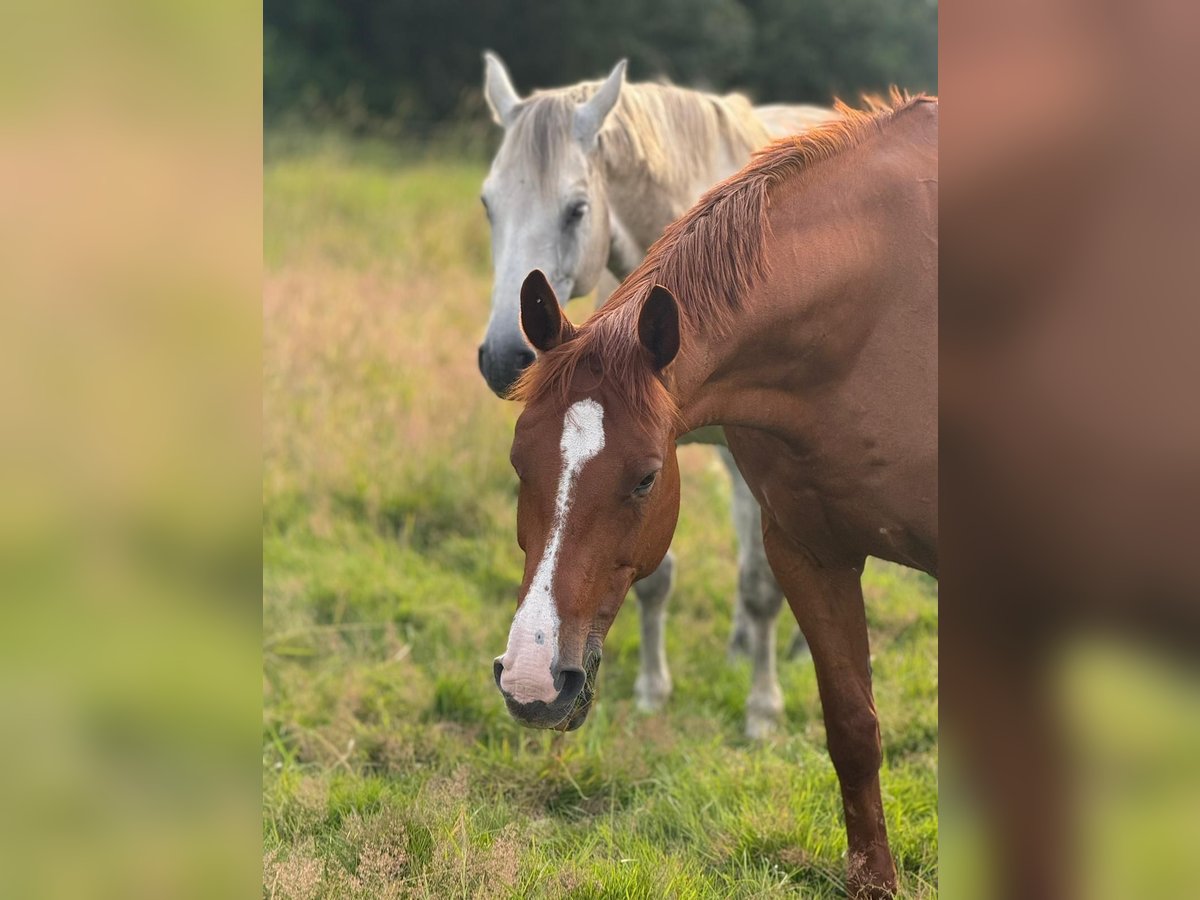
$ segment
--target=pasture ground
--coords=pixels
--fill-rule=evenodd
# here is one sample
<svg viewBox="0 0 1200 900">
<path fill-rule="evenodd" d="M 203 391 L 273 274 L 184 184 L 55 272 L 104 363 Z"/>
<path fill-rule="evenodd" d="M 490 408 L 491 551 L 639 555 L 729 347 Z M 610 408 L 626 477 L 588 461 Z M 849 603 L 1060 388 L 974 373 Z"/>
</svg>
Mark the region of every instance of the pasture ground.
<svg viewBox="0 0 1200 900">
<path fill-rule="evenodd" d="M 637 664 L 637 609 L 631 595 L 606 642 L 597 704 L 583 730 L 567 735 L 528 731 L 511 722 L 491 681 L 491 657 L 502 651 L 523 563 L 514 536 L 515 479 L 506 462 L 516 409 L 490 395 L 476 369 L 475 350 L 488 311 L 489 237 L 477 196 L 485 165 L 427 153 L 415 158 L 375 145 L 312 139 L 269 153 L 265 172 L 264 451 L 263 895 L 271 897 L 679 897 L 842 896 L 845 842 L 837 783 L 827 753 L 811 661 L 780 661 L 788 716 L 779 736 L 759 746 L 740 733 L 749 665 L 725 661 L 735 574 L 728 481 L 710 448 L 682 448 L 683 498 L 676 547 L 679 565 L 667 642 L 676 692 L 662 715 L 640 716 L 631 699 Z M 923 575 L 872 562 L 865 580 L 885 761 L 881 777 L 888 825 L 905 897 L 936 897 L 938 846 L 937 587 Z M 796 626 L 785 608 L 778 637 L 784 649 Z"/>
</svg>

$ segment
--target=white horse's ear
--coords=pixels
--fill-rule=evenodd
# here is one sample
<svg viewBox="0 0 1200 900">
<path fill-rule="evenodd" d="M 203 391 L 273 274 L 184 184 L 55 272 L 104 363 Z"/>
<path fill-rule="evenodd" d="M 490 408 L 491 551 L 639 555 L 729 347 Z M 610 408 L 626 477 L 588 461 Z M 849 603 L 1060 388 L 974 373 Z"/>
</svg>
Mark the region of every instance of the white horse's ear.
<svg viewBox="0 0 1200 900">
<path fill-rule="evenodd" d="M 627 61 L 622 59 L 616 65 L 608 77 L 593 96 L 585 102 L 577 106 L 574 118 L 574 130 L 575 136 L 587 151 L 595 145 L 596 139 L 608 116 L 614 108 L 619 98 L 624 82 Z"/>
<path fill-rule="evenodd" d="M 484 51 L 485 68 L 484 94 L 496 123 L 505 127 L 510 123 L 517 106 L 521 103 L 521 99 L 516 92 L 506 69 L 499 57 L 490 51 Z"/>
</svg>

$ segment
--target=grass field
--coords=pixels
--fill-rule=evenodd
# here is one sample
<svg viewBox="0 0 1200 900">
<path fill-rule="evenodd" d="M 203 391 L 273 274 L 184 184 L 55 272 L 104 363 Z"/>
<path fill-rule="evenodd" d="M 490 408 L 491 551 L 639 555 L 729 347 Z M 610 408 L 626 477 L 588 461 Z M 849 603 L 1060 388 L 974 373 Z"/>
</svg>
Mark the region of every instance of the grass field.
<svg viewBox="0 0 1200 900">
<path fill-rule="evenodd" d="M 741 732 L 749 665 L 725 662 L 735 571 L 727 480 L 711 449 L 682 448 L 683 498 L 675 547 L 679 563 L 667 642 L 676 691 L 663 715 L 642 716 L 631 702 L 637 663 L 637 602 L 628 600 L 606 642 L 597 704 L 583 729 L 566 735 L 523 730 L 511 721 L 491 680 L 491 660 L 504 646 L 523 562 L 515 540 L 515 479 L 506 462 L 516 409 L 490 395 L 475 367 L 475 350 L 487 313 L 490 274 L 487 229 L 477 196 L 484 169 L 479 163 L 401 157 L 382 149 L 324 141 L 268 157 L 265 179 L 264 390 L 264 897 L 733 897 L 842 895 L 845 843 L 837 782 L 827 754 L 811 661 L 780 662 L 788 715 L 781 735 L 762 745 L 748 745 Z M 885 761 L 881 779 L 891 840 L 906 897 L 936 897 L 938 845 L 937 588 L 932 579 L 873 562 L 865 579 Z M 779 628 L 782 646 L 795 628 L 786 609 Z"/>
</svg>

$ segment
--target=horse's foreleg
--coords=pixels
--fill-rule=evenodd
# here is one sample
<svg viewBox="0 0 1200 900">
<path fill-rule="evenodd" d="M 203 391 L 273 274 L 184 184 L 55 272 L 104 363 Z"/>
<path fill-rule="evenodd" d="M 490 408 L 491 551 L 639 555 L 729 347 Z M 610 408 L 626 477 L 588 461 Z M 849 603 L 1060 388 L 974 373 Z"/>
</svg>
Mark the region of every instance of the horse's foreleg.
<svg viewBox="0 0 1200 900">
<path fill-rule="evenodd" d="M 775 642 L 776 623 L 783 599 L 783 593 L 769 565 L 763 545 L 761 514 L 758 504 L 736 466 L 727 447 L 718 447 L 721 457 L 730 473 L 733 489 L 733 518 L 738 540 L 738 586 L 734 617 L 734 631 L 730 643 L 730 655 L 745 652 L 750 656 L 753 669 L 752 683 L 746 706 L 746 734 L 753 739 L 763 738 L 771 733 L 783 716 L 783 698 L 777 677 Z"/>
<path fill-rule="evenodd" d="M 666 607 L 674 582 L 674 555 L 669 550 L 659 567 L 650 575 L 634 584 L 634 591 L 639 600 L 641 632 L 640 651 L 640 670 L 635 683 L 635 697 L 638 707 L 645 711 L 654 711 L 662 707 L 673 689 L 665 653 L 665 629 Z"/>
<path fill-rule="evenodd" d="M 861 560 L 856 568 L 827 569 L 820 566 L 768 521 L 765 536 L 766 553 L 812 650 L 822 705 L 829 753 L 841 785 L 849 849 L 848 885 L 851 896 L 872 898 L 893 896 L 896 888 L 896 874 L 887 839 L 878 774 L 882 757 L 878 723 L 872 695 L 867 628 L 860 582 Z"/>
</svg>

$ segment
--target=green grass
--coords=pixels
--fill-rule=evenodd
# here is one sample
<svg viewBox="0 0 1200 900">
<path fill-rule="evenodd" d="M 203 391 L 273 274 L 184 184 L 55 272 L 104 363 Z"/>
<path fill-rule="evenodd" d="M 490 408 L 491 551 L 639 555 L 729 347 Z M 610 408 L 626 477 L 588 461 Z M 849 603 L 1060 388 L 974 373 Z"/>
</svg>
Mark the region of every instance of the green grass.
<svg viewBox="0 0 1200 900">
<path fill-rule="evenodd" d="M 515 480 L 506 464 L 515 409 L 490 395 L 475 368 L 475 349 L 488 313 L 488 231 L 476 196 L 485 170 L 477 163 L 405 161 L 345 144 L 317 144 L 270 159 L 266 171 L 264 330 L 264 896 L 680 897 L 839 896 L 843 890 L 845 839 L 836 779 L 827 756 L 813 670 L 808 660 L 780 663 L 788 715 L 780 736 L 758 747 L 741 737 L 749 666 L 725 663 L 735 572 L 727 479 L 710 449 L 684 447 L 682 511 L 675 544 L 679 566 L 667 641 L 676 690 L 665 714 L 642 717 L 631 702 L 638 655 L 636 603 L 629 600 L 607 638 L 596 706 L 583 729 L 566 736 L 522 729 L 510 720 L 491 681 L 491 658 L 503 649 L 523 562 L 515 541 Z M 882 779 L 890 835 L 906 897 L 937 894 L 937 591 L 933 580 L 896 567 L 871 563 L 865 581 L 885 760 Z M 784 611 L 779 640 L 784 648 L 795 626 Z"/>
</svg>

